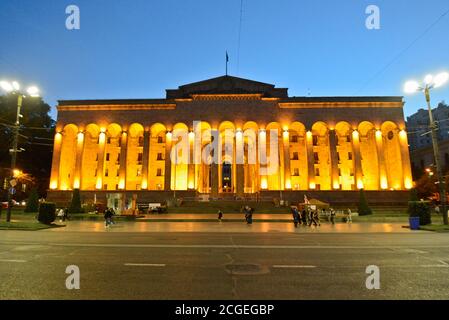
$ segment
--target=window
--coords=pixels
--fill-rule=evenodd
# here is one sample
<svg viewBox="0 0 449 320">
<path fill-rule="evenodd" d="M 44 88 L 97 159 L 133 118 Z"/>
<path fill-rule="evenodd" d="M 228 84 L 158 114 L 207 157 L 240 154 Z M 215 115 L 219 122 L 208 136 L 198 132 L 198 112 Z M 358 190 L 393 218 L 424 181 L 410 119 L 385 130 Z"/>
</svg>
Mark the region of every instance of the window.
<svg viewBox="0 0 449 320">
<path fill-rule="evenodd" d="M 111 144 L 112 140 L 111 137 L 108 137 L 107 140 L 107 144 Z"/>
<path fill-rule="evenodd" d="M 348 136 L 346 136 L 346 142 L 350 143 L 351 142 L 351 138 L 348 134 Z"/>
<path fill-rule="evenodd" d="M 97 177 L 98 171 L 96 168 L 95 171 L 94 176 Z"/>
<path fill-rule="evenodd" d="M 138 139 L 138 143 L 139 147 L 143 147 L 144 141 L 144 137 L 140 136 Z"/>
<path fill-rule="evenodd" d="M 318 136 L 314 135 L 313 138 L 313 146 L 318 146 Z"/>
<path fill-rule="evenodd" d="M 292 161 L 293 160 L 299 160 L 299 156 L 298 152 L 294 152 L 293 155 Z"/>
<path fill-rule="evenodd" d="M 314 152 L 314 158 L 315 164 L 318 164 L 319 162 L 319 156 L 318 152 Z"/>
<path fill-rule="evenodd" d="M 116 164 L 118 164 L 116 165 L 120 164 L 120 154 L 121 153 L 117 154 Z"/>
<path fill-rule="evenodd" d="M 163 138 L 162 136 L 158 136 L 157 139 L 157 143 L 160 144 L 164 143 Z"/>
<path fill-rule="evenodd" d="M 320 172 L 319 168 L 316 168 L 315 171 L 315 176 L 318 177 L 320 176 Z"/>
<path fill-rule="evenodd" d="M 119 185 L 117 184 L 116 183 L 115 190 L 119 190 Z"/>
<path fill-rule="evenodd" d="M 159 161 L 163 160 L 162 153 L 158 153 L 157 156 L 157 160 Z"/>
<path fill-rule="evenodd" d="M 162 170 L 163 169 L 159 168 L 158 167 L 156 176 L 160 177 L 161 175 L 162 177 Z"/>
<path fill-rule="evenodd" d="M 297 135 L 294 135 L 290 136 L 290 142 L 293 143 L 297 143 L 298 141 L 298 137 Z"/>
<path fill-rule="evenodd" d="M 105 172 L 105 177 L 108 177 L 109 175 L 109 171 L 106 167 Z"/>
<path fill-rule="evenodd" d="M 110 159 L 110 153 L 107 153 L 106 156 L 106 161 L 109 161 Z"/>
<path fill-rule="evenodd" d="M 120 173 L 120 171 L 118 168 L 116 172 L 116 177 L 119 177 Z"/>
<path fill-rule="evenodd" d="M 348 152 L 348 160 L 352 160 L 353 159 L 352 152 Z"/>
<path fill-rule="evenodd" d="M 341 153 L 337 152 L 337 157 L 339 165 L 341 163 L 341 159 L 340 154 Z"/>
<path fill-rule="evenodd" d="M 293 176 L 299 176 L 300 175 L 299 172 L 299 168 L 294 168 L 294 172 Z"/>
<path fill-rule="evenodd" d="M 340 167 L 338 170 L 338 175 L 341 176 L 342 176 L 342 173 Z"/>
<path fill-rule="evenodd" d="M 138 165 L 141 165 L 143 160 L 143 153 L 138 153 L 138 157 L 137 162 Z"/>
<path fill-rule="evenodd" d="M 108 186 L 107 184 L 104 184 L 103 189 L 106 190 L 107 190 Z"/>
<path fill-rule="evenodd" d="M 352 167 L 350 171 L 350 176 L 353 177 L 354 177 L 354 171 Z"/>
</svg>

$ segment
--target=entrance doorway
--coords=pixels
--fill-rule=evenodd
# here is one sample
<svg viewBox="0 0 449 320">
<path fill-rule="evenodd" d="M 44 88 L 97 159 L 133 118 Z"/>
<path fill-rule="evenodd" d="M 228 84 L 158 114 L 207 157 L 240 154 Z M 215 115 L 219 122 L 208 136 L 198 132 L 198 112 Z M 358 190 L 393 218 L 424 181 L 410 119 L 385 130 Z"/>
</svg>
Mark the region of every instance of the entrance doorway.
<svg viewBox="0 0 449 320">
<path fill-rule="evenodd" d="M 225 193 L 231 193 L 233 192 L 232 183 L 232 164 L 228 162 L 224 162 L 222 166 L 222 192 Z"/>
</svg>

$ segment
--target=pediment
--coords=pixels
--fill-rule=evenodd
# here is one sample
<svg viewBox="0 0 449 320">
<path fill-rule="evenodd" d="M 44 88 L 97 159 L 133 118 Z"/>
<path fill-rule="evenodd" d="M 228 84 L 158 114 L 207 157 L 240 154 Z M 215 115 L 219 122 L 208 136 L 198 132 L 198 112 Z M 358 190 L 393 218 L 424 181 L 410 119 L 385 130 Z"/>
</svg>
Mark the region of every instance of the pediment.
<svg viewBox="0 0 449 320">
<path fill-rule="evenodd" d="M 195 95 L 212 95 L 241 94 L 259 94 L 264 97 L 274 97 L 283 98 L 288 97 L 287 89 L 283 88 L 275 88 L 275 85 L 270 84 L 247 79 L 230 76 L 223 76 L 219 77 L 197 82 L 183 85 L 173 90 L 167 90 L 167 99 L 174 99 L 189 98 Z"/>
</svg>

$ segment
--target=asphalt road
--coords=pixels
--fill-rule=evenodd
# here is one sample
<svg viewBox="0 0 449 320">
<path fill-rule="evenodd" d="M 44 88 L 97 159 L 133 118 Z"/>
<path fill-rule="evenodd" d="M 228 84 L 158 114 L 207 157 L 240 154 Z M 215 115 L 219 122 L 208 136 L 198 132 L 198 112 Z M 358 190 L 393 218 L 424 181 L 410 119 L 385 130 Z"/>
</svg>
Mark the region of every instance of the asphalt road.
<svg viewBox="0 0 449 320">
<path fill-rule="evenodd" d="M 449 299 L 449 234 L 421 233 L 361 233 L 327 234 L 313 233 L 305 234 L 283 233 L 146 233 L 64 232 L 42 231 L 36 232 L 0 231 L 0 299 L 277 299 Z M 367 277 L 366 268 L 370 265 L 377 265 L 380 269 L 380 290 L 367 290 L 365 283 Z M 68 276 L 65 272 L 68 265 L 77 265 L 80 270 L 80 290 L 68 290 L 65 285 Z"/>
</svg>

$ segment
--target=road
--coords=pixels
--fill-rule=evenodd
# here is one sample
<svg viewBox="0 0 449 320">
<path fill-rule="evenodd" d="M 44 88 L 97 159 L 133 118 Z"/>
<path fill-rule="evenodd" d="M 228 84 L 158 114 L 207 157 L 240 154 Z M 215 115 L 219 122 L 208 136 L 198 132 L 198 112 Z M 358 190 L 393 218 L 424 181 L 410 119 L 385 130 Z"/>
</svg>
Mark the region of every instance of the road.
<svg viewBox="0 0 449 320">
<path fill-rule="evenodd" d="M 275 232 L 156 232 L 127 232 L 128 228 L 118 232 L 83 232 L 68 228 L 34 232 L 0 231 L 0 299 L 280 299 L 449 299 L 449 235 L 426 232 Z M 65 271 L 68 265 L 77 265 L 80 270 L 80 290 L 68 290 L 65 285 L 67 275 Z M 373 264 L 380 268 L 380 290 L 367 290 L 365 283 L 367 276 L 366 267 Z"/>
</svg>

